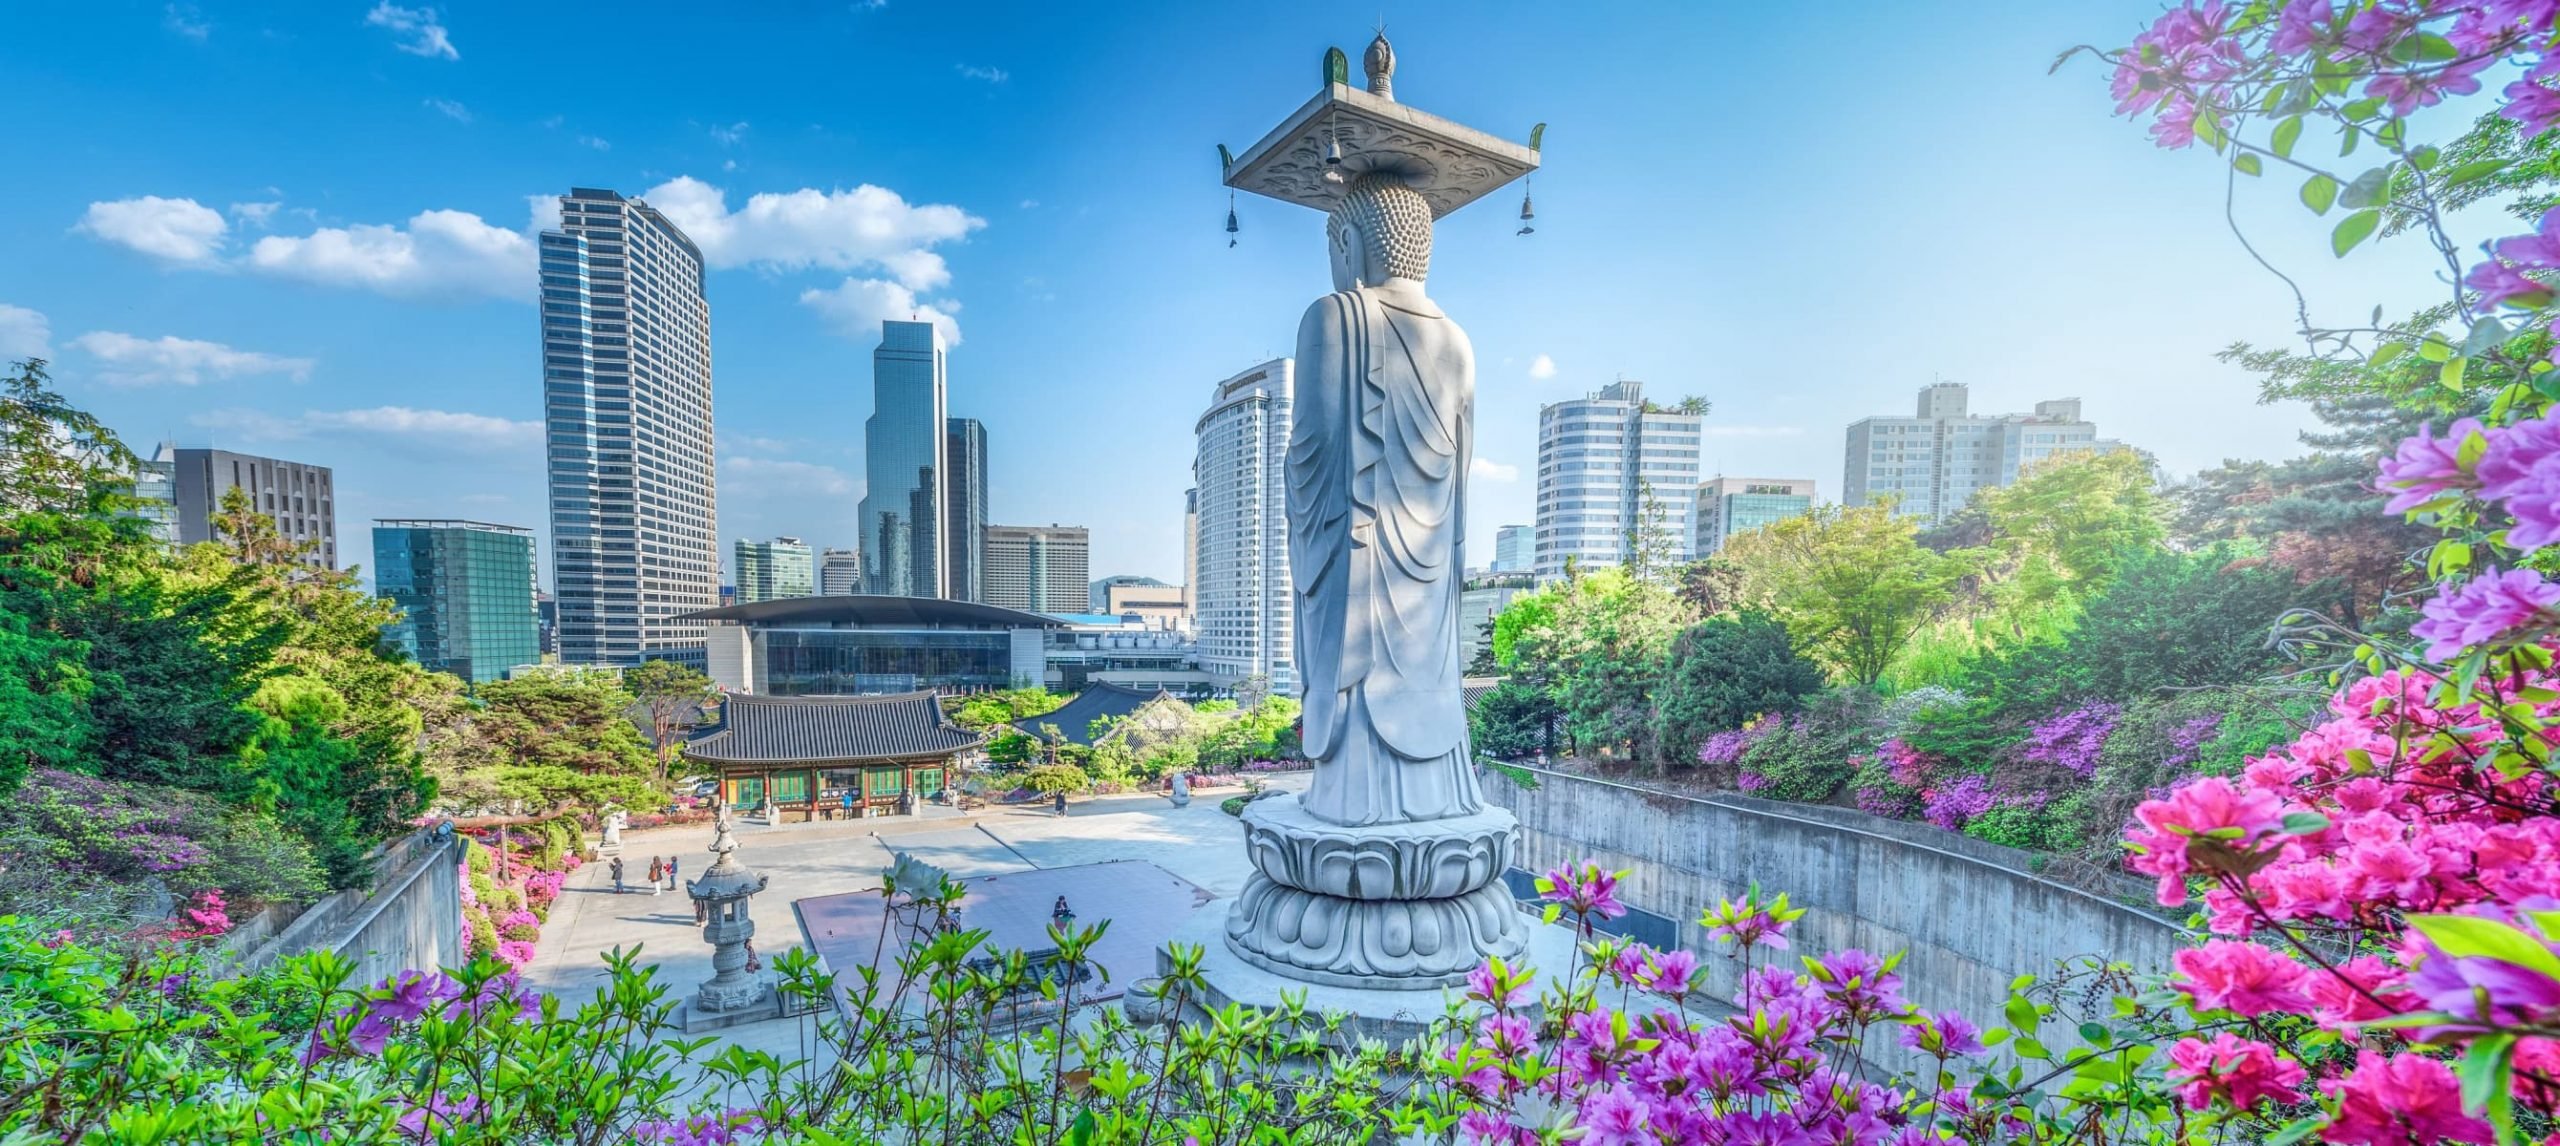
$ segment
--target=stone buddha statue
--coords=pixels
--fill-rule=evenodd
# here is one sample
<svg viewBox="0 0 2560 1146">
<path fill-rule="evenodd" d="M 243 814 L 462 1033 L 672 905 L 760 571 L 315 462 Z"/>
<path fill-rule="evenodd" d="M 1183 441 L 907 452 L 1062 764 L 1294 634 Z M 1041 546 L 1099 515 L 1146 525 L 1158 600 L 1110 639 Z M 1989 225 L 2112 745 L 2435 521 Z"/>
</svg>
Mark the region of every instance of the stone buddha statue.
<svg viewBox="0 0 2560 1146">
<path fill-rule="evenodd" d="M 1290 555 L 1297 608 L 1295 663 L 1303 684 L 1304 750 L 1317 769 L 1303 806 L 1321 821 L 1352 826 L 1431 820 L 1476 813 L 1484 807 L 1472 764 L 1462 697 L 1458 633 L 1466 480 L 1472 449 L 1473 354 L 1468 338 L 1424 293 L 1432 242 L 1432 212 L 1423 197 L 1391 174 L 1356 177 L 1327 221 L 1335 292 L 1315 301 L 1299 324 L 1294 422 L 1287 460 Z"/>
</svg>

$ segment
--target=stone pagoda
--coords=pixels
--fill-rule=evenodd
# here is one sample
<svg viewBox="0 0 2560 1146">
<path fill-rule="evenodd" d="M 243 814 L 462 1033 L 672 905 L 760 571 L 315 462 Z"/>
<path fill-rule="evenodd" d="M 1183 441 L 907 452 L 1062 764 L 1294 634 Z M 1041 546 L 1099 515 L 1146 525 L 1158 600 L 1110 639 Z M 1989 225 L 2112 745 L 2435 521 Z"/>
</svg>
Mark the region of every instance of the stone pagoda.
<svg viewBox="0 0 2560 1146">
<path fill-rule="evenodd" d="M 679 1026 L 688 1033 L 781 1017 L 782 1007 L 776 991 L 750 968 L 749 943 L 757 930 L 748 910 L 752 896 L 766 889 L 768 878 L 738 860 L 730 807 L 723 801 L 716 815 L 714 837 L 708 849 L 717 858 L 701 875 L 686 882 L 686 889 L 706 921 L 702 936 L 713 948 L 713 976 L 682 1004 L 678 1018 Z"/>
</svg>

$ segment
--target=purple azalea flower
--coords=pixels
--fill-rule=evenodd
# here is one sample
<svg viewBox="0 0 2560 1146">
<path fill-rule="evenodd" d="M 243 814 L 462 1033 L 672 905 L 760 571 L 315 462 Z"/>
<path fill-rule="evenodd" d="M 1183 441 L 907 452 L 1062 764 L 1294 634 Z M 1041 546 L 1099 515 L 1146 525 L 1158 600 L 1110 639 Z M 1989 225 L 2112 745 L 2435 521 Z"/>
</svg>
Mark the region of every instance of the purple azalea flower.
<svg viewBox="0 0 2560 1146">
<path fill-rule="evenodd" d="M 387 1044 L 392 1028 L 391 1024 L 378 1015 L 368 1014 L 361 1018 L 347 1036 L 347 1042 L 350 1048 L 368 1057 L 380 1055 Z"/>
<path fill-rule="evenodd" d="M 2514 305 L 2525 307 L 2537 306 L 2549 298 L 2550 288 L 2522 274 L 2518 268 L 2494 258 L 2475 265 L 2464 277 L 2464 284 L 2478 292 L 2482 306 L 2495 306 L 2522 299 Z"/>
<path fill-rule="evenodd" d="M 2551 611 L 2560 601 L 2560 587 L 2532 570 L 2512 570 L 2502 573 L 2490 570 L 2465 582 L 2443 584 L 2436 597 L 2422 605 L 2423 619 L 2411 626 L 2411 635 L 2429 642 L 2425 655 L 2441 664 L 2459 658 L 2466 648 L 2508 645 L 2548 626 L 2555 618 Z"/>
<path fill-rule="evenodd" d="M 1511 986 L 1506 992 L 1489 964 L 1479 964 L 1467 974 L 1468 996 L 1506 1009 L 1520 1002 L 1528 994 L 1526 981 Z"/>
<path fill-rule="evenodd" d="M 2521 134 L 2528 137 L 2540 135 L 2560 119 L 2560 90 L 2553 89 L 2532 78 L 2515 80 L 2501 91 L 2507 102 L 2500 108 L 2500 115 L 2517 123 Z"/>
<path fill-rule="evenodd" d="M 1720 1135 L 1718 1139 L 1726 1146 L 1815 1146 L 1820 1140 L 1790 1116 L 1775 1112 L 1761 1113 L 1734 1113 L 1723 1116 L 1719 1121 Z"/>
<path fill-rule="evenodd" d="M 1576 1121 L 1585 1134 L 1579 1140 L 1581 1146 L 1656 1146 L 1658 1140 L 1648 1125 L 1649 1104 L 1632 1088 L 1621 1083 L 1588 1095 L 1581 1102 Z"/>
<path fill-rule="evenodd" d="M 2315 47 L 2335 19 L 2331 0 L 2290 0 L 2280 14 L 2277 31 L 2270 42 L 2270 51 L 2281 56 L 2296 55 Z"/>
<path fill-rule="evenodd" d="M 1903 1009 L 1905 1005 L 1899 993 L 1900 979 L 1881 958 L 1856 948 L 1845 948 L 1809 962 L 1808 973 L 1824 997 L 1841 1008 L 1853 1023 L 1861 1024 Z"/>
<path fill-rule="evenodd" d="M 1638 975 L 1638 981 L 1647 988 L 1658 993 L 1675 997 L 1686 996 L 1693 988 L 1693 979 L 1698 963 L 1697 957 L 1685 949 L 1663 952 L 1656 952 L 1646 966 Z"/>
<path fill-rule="evenodd" d="M 1905 1047 L 1942 1058 L 1970 1056 L 1985 1050 L 1979 1027 L 1953 1009 L 1932 1014 L 1924 1013 L 1900 1032 L 1900 1042 Z"/>
<path fill-rule="evenodd" d="M 2479 483 L 2458 459 L 2462 444 L 2473 434 L 2484 432 L 2477 419 L 2463 418 L 2448 426 L 2443 437 L 2437 437 L 2431 426 L 2422 425 L 2417 434 L 2402 441 L 2393 455 L 2380 462 L 2378 485 L 2386 491 L 2397 491 L 2385 510 L 2401 514 L 2447 491 L 2472 488 Z"/>
<path fill-rule="evenodd" d="M 2475 470 L 2483 496 L 2501 501 L 2516 524 L 2507 531 L 2506 544 L 2529 552 L 2560 538 L 2560 422 L 2547 415 L 2492 431 Z"/>
</svg>

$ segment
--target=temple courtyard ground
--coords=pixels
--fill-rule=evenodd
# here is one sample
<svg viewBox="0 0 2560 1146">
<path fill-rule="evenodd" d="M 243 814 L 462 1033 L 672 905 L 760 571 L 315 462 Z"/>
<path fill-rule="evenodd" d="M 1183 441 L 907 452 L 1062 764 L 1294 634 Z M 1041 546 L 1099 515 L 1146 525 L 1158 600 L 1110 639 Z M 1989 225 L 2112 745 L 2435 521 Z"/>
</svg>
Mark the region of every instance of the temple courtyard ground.
<svg viewBox="0 0 2560 1146">
<path fill-rule="evenodd" d="M 925 816 L 764 826 L 748 821 L 740 824 L 738 859 L 769 877 L 768 889 L 751 903 L 758 930 L 755 946 L 770 978 L 773 957 L 818 938 L 817 949 L 847 981 L 853 977 L 845 961 L 870 954 L 863 921 L 877 934 L 881 873 L 901 851 L 972 883 L 962 923 L 992 929 L 998 946 L 1033 947 L 1056 895 L 1066 894 L 1080 921 L 1115 920 L 1103 956 L 1119 991 L 1124 968 L 1151 974 L 1145 954 L 1210 898 L 1238 894 L 1250 873 L 1240 822 L 1217 806 L 1235 790 L 1208 790 L 1180 809 L 1158 794 L 1107 797 L 1073 803 L 1063 819 L 1045 808 L 987 808 L 965 815 L 930 807 Z M 589 863 L 571 875 L 524 974 L 528 985 L 559 998 L 565 1010 L 589 1000 L 605 983 L 604 952 L 635 948 L 674 1002 L 711 975 L 711 954 L 681 890 L 651 896 L 644 883 L 650 856 L 676 855 L 684 878 L 699 875 L 711 862 L 707 825 L 627 832 L 622 839 L 626 881 L 642 887 L 616 895 L 605 863 Z M 813 1020 L 795 1016 L 716 1031 L 723 1041 L 788 1057 L 810 1056 Z M 1303 792 L 1307 774 L 1280 776 L 1273 788 Z"/>
</svg>

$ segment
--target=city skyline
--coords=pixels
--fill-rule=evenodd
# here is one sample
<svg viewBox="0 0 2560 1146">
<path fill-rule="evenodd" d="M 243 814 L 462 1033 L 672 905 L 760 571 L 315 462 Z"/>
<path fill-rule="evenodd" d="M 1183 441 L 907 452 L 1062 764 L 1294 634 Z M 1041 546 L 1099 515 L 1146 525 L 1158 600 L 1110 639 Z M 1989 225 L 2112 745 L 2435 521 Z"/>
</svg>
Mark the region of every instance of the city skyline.
<svg viewBox="0 0 2560 1146">
<path fill-rule="evenodd" d="M 338 470 L 348 520 L 442 513 L 536 522 L 548 567 L 539 417 L 522 381 L 539 200 L 574 182 L 650 197 L 702 244 L 721 329 L 718 484 L 728 534 L 849 542 L 864 481 L 865 350 L 884 316 L 940 325 L 987 388 L 964 401 L 1005 442 L 989 473 L 1006 520 L 1082 520 L 1094 528 L 1095 569 L 1180 580 L 1182 458 L 1092 443 L 1179 433 L 1196 382 L 1269 358 L 1324 269 L 1306 250 L 1319 222 L 1247 203 L 1233 250 L 1207 149 L 1293 100 L 1325 45 L 1357 48 L 1377 13 L 1344 5 L 1099 20 L 1036 12 L 1002 29 L 912 4 L 737 20 L 686 46 L 595 30 L 595 50 L 699 77 L 601 107 L 543 62 L 557 38 L 534 19 L 475 4 L 441 9 L 453 55 L 421 55 L 355 14 L 276 4 L 210 4 L 190 23 L 150 6 L 31 9 L 0 14 L 0 54 L 30 147 L 82 154 L 65 178 L 0 189 L 0 353 L 48 352 L 63 387 L 129 437 L 303 458 Z M 2004 15 L 1880 10 L 1860 20 L 1859 43 L 1890 45 L 1894 82 L 1931 84 L 1987 114 L 1986 134 L 2044 140 L 2034 155 L 1990 149 L 1953 164 L 1922 109 L 1802 100 L 1693 149 L 1649 146 L 1674 113 L 1748 98 L 1767 78 L 1757 63 L 1686 76 L 1654 101 L 1664 62 L 1708 44 L 1776 34 L 1776 14 L 1519 12 L 1495 21 L 1449 4 L 1395 11 L 1406 88 L 1427 105 L 1493 124 L 1550 121 L 1535 237 L 1488 213 L 1444 228 L 1441 257 L 1471 269 L 1446 303 L 1478 336 L 1482 372 L 1469 550 L 1489 553 L 1493 527 L 1531 519 L 1536 408 L 1628 376 L 1712 400 L 1703 465 L 1726 472 L 1839 473 L 1839 425 L 1943 373 L 2003 410 L 2061 391 L 2111 411 L 2109 433 L 2158 452 L 2170 473 L 2288 451 L 2299 408 L 2256 406 L 2247 377 L 2210 356 L 2235 337 L 2283 346 L 2281 287 L 2230 246 L 2218 204 L 2183 193 L 2197 171 L 2153 162 L 2146 140 L 2093 127 L 2104 92 L 2044 69 L 2062 46 L 2129 31 L 2153 5 L 2091 1 Z M 2330 265 L 2324 229 L 2274 188 L 2244 187 L 2238 210 L 2279 266 Z M 2411 302 L 2383 285 L 2425 252 L 2393 246 L 2336 268 L 2312 303 L 2328 311 Z M 153 83 L 201 91 L 202 124 L 157 123 L 109 79 L 48 58 L 106 58 L 112 50 Z M 1131 323 L 1107 282 L 1172 290 L 1138 362 L 1106 349 Z M 1867 318 L 1848 340 L 1819 305 L 1848 265 Z M 1205 93 L 1195 106 L 1153 108 L 1118 93 L 1159 81 Z M 286 107 L 312 146 L 281 151 L 255 129 Z M 2123 302 L 2100 309 L 2056 302 L 2102 272 Z M 1279 44 L 1232 65 L 1199 44 Z M 776 63 L 746 72 L 724 62 L 749 43 Z M 1719 163 L 1730 148 L 1776 149 L 1762 165 Z M 1907 46 L 1962 42 L 1969 64 Z M 219 82 L 242 67 L 273 74 L 260 86 Z M 1887 169 L 1913 194 L 1873 194 Z M 1477 74 L 1451 60 L 1516 60 Z M 1838 347 L 1807 366 L 1801 346 Z"/>
</svg>

